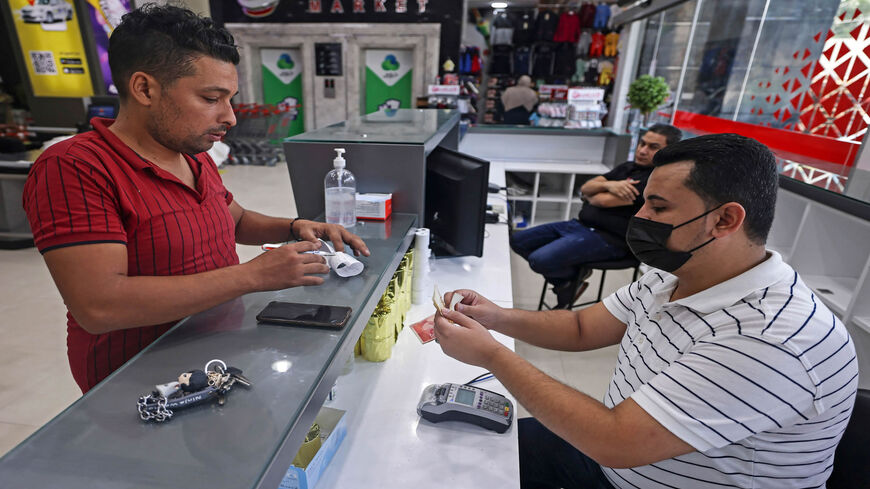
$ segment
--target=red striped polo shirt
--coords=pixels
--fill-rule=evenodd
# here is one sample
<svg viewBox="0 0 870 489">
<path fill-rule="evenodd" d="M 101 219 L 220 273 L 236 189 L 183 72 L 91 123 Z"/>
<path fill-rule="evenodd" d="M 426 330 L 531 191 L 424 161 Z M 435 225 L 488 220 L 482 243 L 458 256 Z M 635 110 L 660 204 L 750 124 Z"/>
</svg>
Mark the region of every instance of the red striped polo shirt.
<svg viewBox="0 0 870 489">
<path fill-rule="evenodd" d="M 41 253 L 62 247 L 96 243 L 120 243 L 126 245 L 128 254 L 128 276 L 160 276 L 198 273 L 240 263 L 235 250 L 234 223 L 228 207 L 234 197 L 224 186 L 214 163 L 206 153 L 185 156 L 195 177 L 197 189 L 191 189 L 171 174 L 139 156 L 108 129 L 113 120 L 93 119 L 94 130 L 53 145 L 42 154 L 32 167 L 24 188 L 24 205 L 34 236 L 34 240 Z M 174 323 L 119 330 L 104 334 L 90 334 L 67 312 L 67 342 L 70 367 L 76 381 L 84 393 L 169 329 Z"/>
</svg>

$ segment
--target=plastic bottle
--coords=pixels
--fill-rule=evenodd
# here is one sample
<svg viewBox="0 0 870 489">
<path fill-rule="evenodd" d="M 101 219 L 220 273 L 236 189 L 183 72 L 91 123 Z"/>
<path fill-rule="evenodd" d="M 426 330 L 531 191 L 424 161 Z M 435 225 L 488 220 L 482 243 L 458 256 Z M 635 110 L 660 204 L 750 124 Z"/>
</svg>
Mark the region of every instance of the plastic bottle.
<svg viewBox="0 0 870 489">
<path fill-rule="evenodd" d="M 346 150 L 342 148 L 336 148 L 337 157 L 333 161 L 334 169 L 327 174 L 324 181 L 326 223 L 340 224 L 345 227 L 351 227 L 356 224 L 355 205 L 356 184 L 355 178 L 351 172 L 345 169 L 346 163 L 342 155 Z"/>
</svg>

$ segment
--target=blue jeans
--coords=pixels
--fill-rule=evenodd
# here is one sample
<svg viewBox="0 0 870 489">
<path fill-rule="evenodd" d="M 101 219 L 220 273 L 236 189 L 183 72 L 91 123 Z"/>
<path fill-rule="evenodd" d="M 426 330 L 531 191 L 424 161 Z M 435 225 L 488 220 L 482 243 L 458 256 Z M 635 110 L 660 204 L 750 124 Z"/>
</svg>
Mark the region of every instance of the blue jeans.
<svg viewBox="0 0 870 489">
<path fill-rule="evenodd" d="M 555 488 L 574 489 L 614 489 L 603 473 L 599 464 L 550 431 L 534 418 L 520 418 L 518 424 L 519 454 L 521 489 L 546 489 Z"/>
<path fill-rule="evenodd" d="M 558 285 L 576 277 L 584 263 L 613 260 L 625 257 L 629 252 L 626 247 L 619 247 L 609 243 L 600 235 L 576 220 L 572 220 L 546 224 L 513 233 L 510 239 L 510 246 L 518 254 L 527 260 L 533 271 L 542 274 L 551 284 Z"/>
</svg>

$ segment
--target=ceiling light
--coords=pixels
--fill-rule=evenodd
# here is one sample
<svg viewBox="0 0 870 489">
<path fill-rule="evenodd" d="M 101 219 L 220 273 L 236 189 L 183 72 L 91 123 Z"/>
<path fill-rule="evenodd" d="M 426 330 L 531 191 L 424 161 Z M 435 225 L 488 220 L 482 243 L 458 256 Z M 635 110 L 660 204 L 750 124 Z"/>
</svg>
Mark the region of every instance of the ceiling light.
<svg viewBox="0 0 870 489">
<path fill-rule="evenodd" d="M 508 6 L 507 2 L 492 2 L 490 6 L 494 9 L 503 9 L 507 7 Z"/>
</svg>

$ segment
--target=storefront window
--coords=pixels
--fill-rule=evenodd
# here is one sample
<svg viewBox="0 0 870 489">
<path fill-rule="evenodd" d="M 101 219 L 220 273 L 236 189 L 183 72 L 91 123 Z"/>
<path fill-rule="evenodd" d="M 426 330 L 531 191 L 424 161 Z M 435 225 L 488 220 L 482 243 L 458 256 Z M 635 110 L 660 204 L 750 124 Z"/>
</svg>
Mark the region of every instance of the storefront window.
<svg viewBox="0 0 870 489">
<path fill-rule="evenodd" d="M 691 133 L 736 132 L 759 139 L 775 151 L 785 174 L 839 192 L 843 192 L 870 119 L 866 108 L 870 97 L 870 0 L 692 0 L 647 19 L 638 73 L 664 76 L 674 94 L 653 120 L 669 121 Z"/>
</svg>

